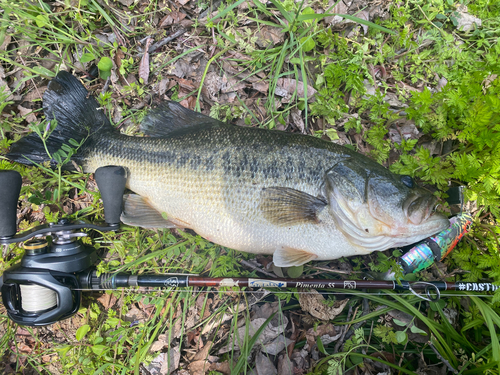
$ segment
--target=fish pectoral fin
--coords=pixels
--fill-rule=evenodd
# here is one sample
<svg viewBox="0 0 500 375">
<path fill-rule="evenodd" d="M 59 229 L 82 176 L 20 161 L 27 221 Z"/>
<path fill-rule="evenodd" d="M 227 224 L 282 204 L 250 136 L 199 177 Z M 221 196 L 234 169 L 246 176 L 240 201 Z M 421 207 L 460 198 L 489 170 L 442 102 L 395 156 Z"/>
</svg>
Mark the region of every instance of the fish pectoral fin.
<svg viewBox="0 0 500 375">
<path fill-rule="evenodd" d="M 276 266 L 281 267 L 286 267 L 299 266 L 317 258 L 317 255 L 307 251 L 303 250 L 296 249 L 288 247 L 280 247 L 274 252 L 273 257 L 273 261 Z"/>
<path fill-rule="evenodd" d="M 159 228 L 175 228 L 179 226 L 164 218 L 159 211 L 152 207 L 146 198 L 135 194 L 124 195 L 124 208 L 121 217 L 121 221 L 125 224 L 133 226 L 137 226 L 150 229 Z"/>
<path fill-rule="evenodd" d="M 261 199 L 259 207 L 265 218 L 272 223 L 276 225 L 283 226 L 305 223 L 319 223 L 318 214 L 327 204 L 324 200 L 313 196 L 304 192 L 290 188 L 280 187 L 263 188 L 261 194 Z"/>
</svg>

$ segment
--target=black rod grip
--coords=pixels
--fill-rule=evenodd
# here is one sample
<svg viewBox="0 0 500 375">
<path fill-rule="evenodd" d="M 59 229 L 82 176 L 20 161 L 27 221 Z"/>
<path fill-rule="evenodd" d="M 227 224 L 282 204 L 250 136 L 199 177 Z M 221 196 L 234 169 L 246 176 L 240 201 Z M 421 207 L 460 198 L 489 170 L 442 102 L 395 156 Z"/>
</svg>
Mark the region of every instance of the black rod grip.
<svg viewBox="0 0 500 375">
<path fill-rule="evenodd" d="M 10 237 L 16 234 L 17 222 L 17 211 L 18 201 L 22 183 L 21 175 L 17 171 L 9 170 L 0 171 L 0 237 Z"/>
<path fill-rule="evenodd" d="M 126 177 L 126 172 L 124 168 L 119 166 L 105 166 L 97 169 L 95 173 L 95 179 L 99 188 L 103 202 L 105 218 L 106 223 L 111 224 L 119 224 L 122 211 L 123 194 L 125 189 Z"/>
</svg>

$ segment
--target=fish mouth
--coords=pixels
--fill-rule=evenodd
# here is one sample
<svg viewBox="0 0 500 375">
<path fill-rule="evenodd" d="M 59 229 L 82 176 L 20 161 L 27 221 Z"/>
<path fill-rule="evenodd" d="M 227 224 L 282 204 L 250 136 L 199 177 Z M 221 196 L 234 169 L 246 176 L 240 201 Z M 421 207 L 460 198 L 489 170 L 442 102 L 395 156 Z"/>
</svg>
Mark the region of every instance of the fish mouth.
<svg viewBox="0 0 500 375">
<path fill-rule="evenodd" d="M 438 199 L 434 196 L 429 194 L 430 195 L 415 195 L 411 197 L 406 200 L 403 206 L 403 210 L 405 215 L 411 223 L 415 225 L 419 225 L 433 219 L 441 220 L 443 216 L 435 211 L 437 204 Z"/>
<path fill-rule="evenodd" d="M 445 229 L 448 224 L 448 220 L 446 216 L 436 211 L 438 204 L 438 198 L 431 194 L 427 195 L 415 195 L 406 200 L 403 206 L 403 210 L 410 224 L 428 227 L 427 230 L 433 230 L 437 231 Z"/>
</svg>

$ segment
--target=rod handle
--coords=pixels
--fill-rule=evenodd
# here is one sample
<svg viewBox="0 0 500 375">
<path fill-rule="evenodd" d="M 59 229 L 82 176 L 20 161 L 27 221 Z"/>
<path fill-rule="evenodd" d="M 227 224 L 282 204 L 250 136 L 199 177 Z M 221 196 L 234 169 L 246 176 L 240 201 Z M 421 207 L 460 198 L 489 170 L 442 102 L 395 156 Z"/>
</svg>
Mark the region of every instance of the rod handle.
<svg viewBox="0 0 500 375">
<path fill-rule="evenodd" d="M 103 202 L 104 208 L 105 220 L 109 225 L 119 224 L 122 211 L 123 194 L 125 189 L 125 185 L 127 178 L 125 168 L 118 166 L 105 166 L 97 169 L 95 173 L 95 179 L 99 188 Z"/>
<path fill-rule="evenodd" d="M 9 170 L 2 170 L 0 173 L 0 205 L 1 209 L 0 220 L 0 237 L 10 237 L 16 235 L 17 223 L 17 206 L 22 183 L 21 175 L 17 171 Z"/>
</svg>

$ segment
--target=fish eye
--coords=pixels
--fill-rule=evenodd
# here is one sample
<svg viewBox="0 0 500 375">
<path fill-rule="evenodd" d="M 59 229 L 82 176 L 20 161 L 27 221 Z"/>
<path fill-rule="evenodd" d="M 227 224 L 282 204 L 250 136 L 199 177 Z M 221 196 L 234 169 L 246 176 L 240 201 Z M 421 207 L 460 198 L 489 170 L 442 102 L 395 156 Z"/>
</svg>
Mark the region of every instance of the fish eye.
<svg viewBox="0 0 500 375">
<path fill-rule="evenodd" d="M 414 186 L 414 182 L 411 176 L 406 175 L 402 175 L 400 179 L 402 183 L 406 186 L 410 188 L 413 188 Z"/>
</svg>

